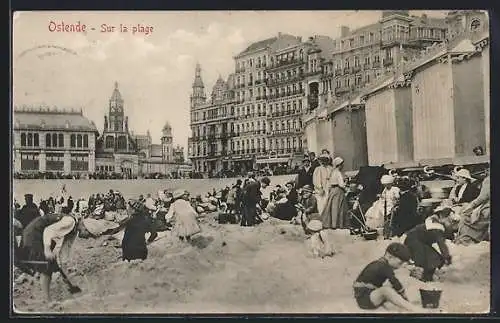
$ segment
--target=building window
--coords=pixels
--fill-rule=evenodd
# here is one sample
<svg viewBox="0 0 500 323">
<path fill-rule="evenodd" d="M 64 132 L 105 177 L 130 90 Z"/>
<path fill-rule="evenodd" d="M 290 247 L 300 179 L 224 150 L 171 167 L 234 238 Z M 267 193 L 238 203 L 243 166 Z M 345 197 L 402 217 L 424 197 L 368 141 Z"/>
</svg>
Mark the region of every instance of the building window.
<svg viewBox="0 0 500 323">
<path fill-rule="evenodd" d="M 25 133 L 21 133 L 21 146 L 26 146 L 26 135 Z"/>
<path fill-rule="evenodd" d="M 88 155 L 78 154 L 71 154 L 71 164 L 70 162 L 71 171 L 88 171 L 88 163 L 89 165 L 88 159 Z"/>
<path fill-rule="evenodd" d="M 75 134 L 71 134 L 70 137 L 70 147 L 75 148 L 76 146 L 76 136 Z"/>
<path fill-rule="evenodd" d="M 59 147 L 64 147 L 64 136 L 61 132 L 59 135 L 58 133 L 58 143 Z"/>
<path fill-rule="evenodd" d="M 77 147 L 80 148 L 82 147 L 82 135 L 78 134 L 77 137 Z"/>
<path fill-rule="evenodd" d="M 112 136 L 108 136 L 106 137 L 105 146 L 107 149 L 114 148 L 114 137 Z"/>
<path fill-rule="evenodd" d="M 21 153 L 21 170 L 26 171 L 38 171 L 39 169 L 39 156 L 38 154 L 26 153 Z"/>
<path fill-rule="evenodd" d="M 51 153 L 46 155 L 46 168 L 47 170 L 58 171 L 63 171 L 64 169 L 64 154 L 60 153 Z"/>
<path fill-rule="evenodd" d="M 88 148 L 88 136 L 86 133 L 83 137 L 83 146 L 84 148 Z"/>
<path fill-rule="evenodd" d="M 57 146 L 58 139 L 57 141 L 58 137 L 57 134 L 53 133 L 55 134 L 52 134 L 52 143 L 53 147 L 57 147 L 58 145 Z"/>
<path fill-rule="evenodd" d="M 38 147 L 39 147 L 39 135 L 38 133 L 34 133 L 33 138 L 33 146 Z"/>
</svg>

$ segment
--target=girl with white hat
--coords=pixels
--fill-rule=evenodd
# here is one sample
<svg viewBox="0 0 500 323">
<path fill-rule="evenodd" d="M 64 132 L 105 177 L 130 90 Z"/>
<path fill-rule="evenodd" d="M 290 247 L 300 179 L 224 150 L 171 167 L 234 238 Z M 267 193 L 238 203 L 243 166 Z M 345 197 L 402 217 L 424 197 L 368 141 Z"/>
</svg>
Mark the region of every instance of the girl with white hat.
<svg viewBox="0 0 500 323">
<path fill-rule="evenodd" d="M 179 190 L 174 191 L 173 196 L 174 201 L 171 205 L 168 212 L 165 216 L 165 219 L 167 223 L 172 221 L 175 217 L 175 222 L 174 226 L 173 231 L 178 237 L 182 241 L 190 241 L 191 236 L 200 232 L 201 230 L 196 217 L 197 213 L 191 205 L 188 200 L 189 193 L 181 189 L 177 189 Z"/>
</svg>

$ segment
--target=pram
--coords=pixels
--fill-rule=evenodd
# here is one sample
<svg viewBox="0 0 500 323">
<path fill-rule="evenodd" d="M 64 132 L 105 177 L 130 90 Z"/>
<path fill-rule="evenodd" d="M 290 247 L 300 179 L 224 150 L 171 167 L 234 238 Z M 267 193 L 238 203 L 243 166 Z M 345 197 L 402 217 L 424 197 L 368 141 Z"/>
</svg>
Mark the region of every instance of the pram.
<svg viewBox="0 0 500 323">
<path fill-rule="evenodd" d="M 377 194 L 379 194 L 382 188 L 380 181 L 381 178 L 386 172 L 385 168 L 381 166 L 364 166 L 359 169 L 358 174 L 350 180 L 350 184 L 356 184 L 360 188 L 359 192 L 348 191 L 347 200 L 349 211 L 348 211 L 350 220 L 351 234 L 362 234 L 367 232 L 365 221 L 364 213 L 377 199 Z"/>
</svg>

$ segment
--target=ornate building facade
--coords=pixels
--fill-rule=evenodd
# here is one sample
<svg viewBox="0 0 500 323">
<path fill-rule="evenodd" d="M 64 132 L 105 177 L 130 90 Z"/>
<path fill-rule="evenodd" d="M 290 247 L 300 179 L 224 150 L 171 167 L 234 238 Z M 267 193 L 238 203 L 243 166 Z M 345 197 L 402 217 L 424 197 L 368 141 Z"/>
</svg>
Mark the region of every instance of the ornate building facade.
<svg viewBox="0 0 500 323">
<path fill-rule="evenodd" d="M 228 170 L 233 168 L 233 161 L 231 157 L 232 147 L 234 147 L 232 139 L 235 135 L 235 125 L 234 125 L 235 113 L 234 78 L 231 74 L 225 82 L 220 75 L 213 88 L 210 97 L 207 101 L 205 94 L 205 89 L 201 74 L 201 67 L 198 63 L 195 70 L 195 77 L 192 89 L 190 113 L 191 113 L 191 128 L 192 136 L 188 140 L 188 156 L 192 161 L 195 172 L 204 174 L 206 176 L 214 176 L 224 170 Z"/>
<path fill-rule="evenodd" d="M 184 159 L 179 159 L 178 146 L 175 150 L 173 146 L 172 126 L 167 122 L 162 130 L 161 144 L 153 144 L 149 129 L 145 135 L 135 135 L 129 130 L 128 119 L 124 111 L 124 101 L 116 83 L 115 87 L 109 101 L 108 114 L 104 118 L 104 127 L 102 135 L 99 137 L 96 151 L 97 161 L 96 172 L 108 172 L 120 173 L 127 177 L 146 176 L 154 174 L 170 175 L 177 172 Z"/>
<path fill-rule="evenodd" d="M 115 83 L 115 87 L 109 100 L 108 109 L 108 113 L 104 118 L 104 126 L 102 135 L 98 138 L 96 150 L 96 168 L 97 172 L 108 172 L 121 173 L 128 177 L 138 176 L 139 172 L 139 160 L 137 143 L 129 131 L 128 124 L 128 118 L 124 112 L 124 101 L 118 87 L 118 83 Z"/>
<path fill-rule="evenodd" d="M 48 172 L 74 175 L 95 172 L 95 148 L 98 132 L 95 124 L 84 116 L 81 110 L 41 107 L 32 107 L 23 106 L 14 108 L 13 121 L 13 159 L 14 173 L 44 173 Z"/>
</svg>

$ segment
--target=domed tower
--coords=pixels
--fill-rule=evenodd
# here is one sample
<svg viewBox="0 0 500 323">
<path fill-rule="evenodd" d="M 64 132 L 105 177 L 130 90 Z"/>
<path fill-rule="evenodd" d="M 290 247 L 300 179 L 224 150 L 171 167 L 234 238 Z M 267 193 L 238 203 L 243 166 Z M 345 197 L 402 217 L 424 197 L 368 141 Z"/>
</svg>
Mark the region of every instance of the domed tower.
<svg viewBox="0 0 500 323">
<path fill-rule="evenodd" d="M 162 154 L 163 160 L 169 161 L 173 161 L 173 145 L 172 128 L 171 126 L 167 121 L 162 130 L 161 145 L 162 143 Z"/>
</svg>

